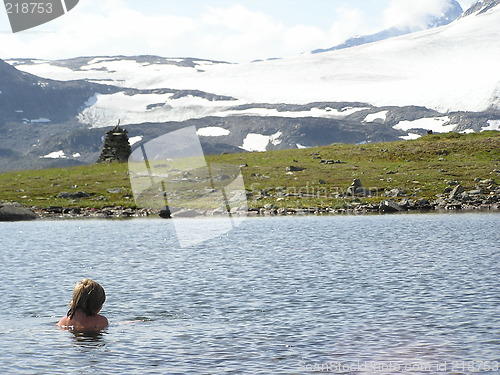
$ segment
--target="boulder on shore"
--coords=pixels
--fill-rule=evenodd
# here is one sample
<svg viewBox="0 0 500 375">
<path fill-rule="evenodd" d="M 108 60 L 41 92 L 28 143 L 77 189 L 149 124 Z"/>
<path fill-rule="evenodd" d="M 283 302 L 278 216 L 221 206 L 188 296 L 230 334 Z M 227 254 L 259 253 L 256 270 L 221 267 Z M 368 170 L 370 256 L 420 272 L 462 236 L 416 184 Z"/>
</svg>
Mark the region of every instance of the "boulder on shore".
<svg viewBox="0 0 500 375">
<path fill-rule="evenodd" d="M 405 209 L 392 200 L 385 200 L 381 202 L 380 201 L 379 210 L 381 212 L 387 213 L 392 212 L 398 212 L 405 211 Z"/>
<path fill-rule="evenodd" d="M 0 221 L 23 221 L 34 220 L 40 217 L 36 213 L 31 210 L 27 208 L 17 206 L 9 204 L 10 205 L 0 205 Z"/>
</svg>

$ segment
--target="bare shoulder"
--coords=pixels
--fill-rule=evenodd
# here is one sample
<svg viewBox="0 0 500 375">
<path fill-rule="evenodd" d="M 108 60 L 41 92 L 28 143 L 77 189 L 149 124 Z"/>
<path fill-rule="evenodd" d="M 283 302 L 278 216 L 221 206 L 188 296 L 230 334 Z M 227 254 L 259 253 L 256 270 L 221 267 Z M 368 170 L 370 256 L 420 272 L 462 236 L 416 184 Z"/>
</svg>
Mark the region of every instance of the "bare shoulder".
<svg viewBox="0 0 500 375">
<path fill-rule="evenodd" d="M 56 325 L 57 326 L 67 326 L 71 325 L 69 323 L 70 321 L 68 317 L 67 316 L 63 316 L 65 317 L 62 317 Z"/>
<path fill-rule="evenodd" d="M 101 315 L 98 315 L 96 316 L 97 320 L 97 325 L 101 328 L 106 328 L 109 324 L 109 322 L 107 318 L 106 317 Z"/>
</svg>

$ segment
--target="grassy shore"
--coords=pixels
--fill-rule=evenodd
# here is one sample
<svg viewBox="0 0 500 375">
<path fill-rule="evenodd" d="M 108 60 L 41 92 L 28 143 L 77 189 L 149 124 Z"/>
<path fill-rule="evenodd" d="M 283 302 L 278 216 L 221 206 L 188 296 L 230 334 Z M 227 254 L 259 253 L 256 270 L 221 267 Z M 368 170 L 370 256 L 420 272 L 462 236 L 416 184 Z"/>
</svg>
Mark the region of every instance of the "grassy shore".
<svg viewBox="0 0 500 375">
<path fill-rule="evenodd" d="M 369 203 L 376 203 L 385 199 L 384 192 L 394 189 L 401 189 L 408 197 L 434 199 L 446 189 L 450 180 L 456 180 L 467 189 L 474 189 L 479 180 L 498 178 L 500 167 L 500 132 L 489 131 L 465 135 L 454 133 L 427 135 L 417 140 L 359 145 L 335 144 L 318 148 L 285 150 L 255 153 L 227 154 L 207 157 L 208 162 L 241 165 L 249 200 L 249 207 L 254 209 L 270 205 L 277 207 L 341 207 L 354 200 Z M 80 167 L 12 172 L 0 174 L 0 203 L 16 202 L 29 207 L 86 207 L 101 208 L 105 206 L 117 206 L 137 208 L 131 190 L 127 164 L 98 164 Z M 355 177 L 373 194 L 367 197 L 347 197 L 345 193 Z M 68 199 L 57 197 L 62 192 L 79 192 L 90 193 L 90 198 Z"/>
</svg>

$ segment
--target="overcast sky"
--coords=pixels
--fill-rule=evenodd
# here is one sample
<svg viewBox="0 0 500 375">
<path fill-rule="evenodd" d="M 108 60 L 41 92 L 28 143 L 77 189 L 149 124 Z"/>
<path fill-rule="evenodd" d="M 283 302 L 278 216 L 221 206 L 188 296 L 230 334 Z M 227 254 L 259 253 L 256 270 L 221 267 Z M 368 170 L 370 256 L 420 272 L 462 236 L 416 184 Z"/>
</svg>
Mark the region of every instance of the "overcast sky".
<svg viewBox="0 0 500 375">
<path fill-rule="evenodd" d="M 80 0 L 79 4 L 66 15 L 31 30 L 12 34 L 6 13 L 0 10 L 0 58 L 11 58 L 26 57 L 48 59 L 70 58 L 79 56 L 128 55 L 148 54 L 169 57 L 192 57 L 233 62 L 243 62 L 258 59 L 293 56 L 318 48 L 327 48 L 340 43 L 353 36 L 373 33 L 388 27 L 402 25 L 417 27 L 427 14 L 440 14 L 450 0 L 209 0 Z M 458 0 L 464 10 L 477 0 Z"/>
</svg>

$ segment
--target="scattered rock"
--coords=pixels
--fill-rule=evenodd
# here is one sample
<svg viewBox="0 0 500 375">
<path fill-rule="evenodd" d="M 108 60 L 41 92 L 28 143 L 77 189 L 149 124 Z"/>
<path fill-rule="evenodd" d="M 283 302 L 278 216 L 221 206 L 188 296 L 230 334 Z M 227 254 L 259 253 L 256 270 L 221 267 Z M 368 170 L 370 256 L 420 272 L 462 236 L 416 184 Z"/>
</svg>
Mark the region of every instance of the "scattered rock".
<svg viewBox="0 0 500 375">
<path fill-rule="evenodd" d="M 449 199 L 458 199 L 460 196 L 465 190 L 462 185 L 459 184 L 452 190 L 449 196 Z"/>
<path fill-rule="evenodd" d="M 483 191 L 480 189 L 475 189 L 477 190 L 473 190 L 467 191 L 468 196 L 469 195 L 478 195 L 483 194 Z"/>
<path fill-rule="evenodd" d="M 60 206 L 51 206 L 47 208 L 46 207 L 45 212 L 46 212 L 50 214 L 63 214 L 64 208 Z"/>
<path fill-rule="evenodd" d="M 407 198 L 403 198 L 398 204 L 400 207 L 406 210 L 407 210 L 414 207 L 415 206 L 415 202 L 412 200 Z"/>
<path fill-rule="evenodd" d="M 386 191 L 384 192 L 384 196 L 389 197 L 402 197 L 406 195 L 406 193 L 404 190 L 397 188 L 393 189 L 389 190 L 391 191 Z"/>
<path fill-rule="evenodd" d="M 340 160 L 323 159 L 321 159 L 320 164 L 340 164 L 345 163 Z"/>
<path fill-rule="evenodd" d="M 400 212 L 405 210 L 395 202 L 391 200 L 385 200 L 380 203 L 379 208 L 380 212 Z"/>
<path fill-rule="evenodd" d="M 492 179 L 488 179 L 484 180 L 481 180 L 480 179 L 479 184 L 484 185 L 496 185 L 496 182 Z"/>
<path fill-rule="evenodd" d="M 305 170 L 305 168 L 294 166 L 288 166 L 290 167 L 286 167 L 286 171 L 291 172 L 297 172 Z"/>
<path fill-rule="evenodd" d="M 88 198 L 94 195 L 93 193 L 88 193 L 83 191 L 79 191 L 74 193 L 66 192 L 62 192 L 58 194 L 57 198 L 69 199 L 73 199 Z"/>
<path fill-rule="evenodd" d="M 120 194 L 125 192 L 126 191 L 122 188 L 110 188 L 112 189 L 107 189 L 107 192 L 111 194 Z"/>
<path fill-rule="evenodd" d="M 362 187 L 362 185 L 360 179 L 356 178 L 355 178 L 347 190 L 347 194 L 352 196 L 356 195 L 357 188 L 358 189 Z"/>
</svg>

